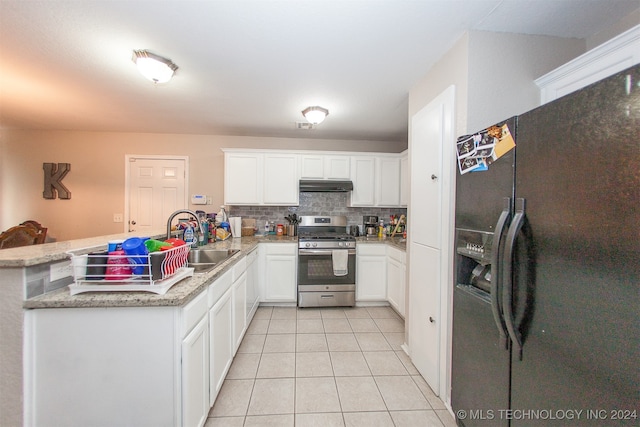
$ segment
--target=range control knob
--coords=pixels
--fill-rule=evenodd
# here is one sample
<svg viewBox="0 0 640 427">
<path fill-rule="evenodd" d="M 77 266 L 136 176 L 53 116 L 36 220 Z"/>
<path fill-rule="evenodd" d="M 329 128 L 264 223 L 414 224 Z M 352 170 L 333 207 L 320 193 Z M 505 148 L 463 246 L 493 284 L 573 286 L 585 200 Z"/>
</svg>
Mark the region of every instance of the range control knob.
<svg viewBox="0 0 640 427">
<path fill-rule="evenodd" d="M 313 245 L 313 247 L 317 247 L 318 243 L 317 245 L 317 242 L 315 242 L 311 245 Z"/>
<path fill-rule="evenodd" d="M 343 242 L 339 242 L 339 246 L 342 247 L 346 244 Z"/>
<path fill-rule="evenodd" d="M 310 243 L 308 241 L 306 244 L 305 242 L 305 247 L 308 247 L 306 248 L 310 247 Z"/>
</svg>

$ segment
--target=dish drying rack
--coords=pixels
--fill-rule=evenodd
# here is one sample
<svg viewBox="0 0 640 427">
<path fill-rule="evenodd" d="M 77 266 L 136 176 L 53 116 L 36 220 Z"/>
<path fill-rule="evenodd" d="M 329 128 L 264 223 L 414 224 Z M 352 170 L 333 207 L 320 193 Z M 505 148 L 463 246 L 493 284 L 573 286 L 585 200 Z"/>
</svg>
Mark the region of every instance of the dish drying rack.
<svg viewBox="0 0 640 427">
<path fill-rule="evenodd" d="M 149 292 L 163 295 L 175 284 L 185 278 L 193 276 L 195 269 L 186 267 L 190 247 L 186 245 L 181 245 L 165 251 L 153 252 L 147 255 L 137 255 L 133 256 L 121 255 L 110 255 L 105 251 L 79 255 L 70 253 L 74 279 L 74 283 L 69 286 L 71 296 L 85 292 L 112 292 L 135 291 Z M 137 267 L 142 269 L 142 274 L 133 274 L 117 272 L 118 267 Z M 136 263 L 130 262 L 130 258 L 142 258 L 147 263 Z"/>
</svg>

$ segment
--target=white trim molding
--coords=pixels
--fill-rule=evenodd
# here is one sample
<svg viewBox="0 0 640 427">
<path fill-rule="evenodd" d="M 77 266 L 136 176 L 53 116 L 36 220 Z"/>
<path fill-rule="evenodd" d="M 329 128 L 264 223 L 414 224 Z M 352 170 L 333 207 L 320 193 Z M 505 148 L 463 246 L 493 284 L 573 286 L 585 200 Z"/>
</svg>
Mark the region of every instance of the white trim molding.
<svg viewBox="0 0 640 427">
<path fill-rule="evenodd" d="M 536 85 L 540 88 L 541 105 L 545 104 L 605 78 L 634 65 L 640 63 L 640 24 L 630 29 L 543 76 L 535 80 Z"/>
</svg>

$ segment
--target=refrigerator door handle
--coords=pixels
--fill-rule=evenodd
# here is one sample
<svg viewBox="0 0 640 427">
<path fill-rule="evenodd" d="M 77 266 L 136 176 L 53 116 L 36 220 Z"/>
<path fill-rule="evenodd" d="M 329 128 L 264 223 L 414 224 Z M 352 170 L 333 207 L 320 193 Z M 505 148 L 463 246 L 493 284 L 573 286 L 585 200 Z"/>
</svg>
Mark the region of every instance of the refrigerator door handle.
<svg viewBox="0 0 640 427">
<path fill-rule="evenodd" d="M 519 359 L 522 360 L 522 336 L 515 326 L 515 320 L 513 312 L 513 279 L 512 275 L 513 267 L 513 260 L 515 244 L 516 239 L 525 221 L 525 199 L 516 198 L 515 214 L 506 237 L 504 261 L 504 270 L 503 277 L 504 281 L 503 292 L 503 299 L 504 317 L 507 330 L 515 348 L 519 355 Z"/>
<path fill-rule="evenodd" d="M 501 287 L 501 277 L 499 265 L 501 264 L 500 249 L 500 245 L 504 231 L 507 226 L 510 219 L 511 203 L 511 198 L 504 198 L 503 201 L 504 204 L 503 209 L 496 224 L 492 247 L 491 270 L 491 287 L 490 291 L 492 312 L 494 320 L 499 332 L 499 344 L 500 348 L 508 349 L 507 331 L 505 322 L 503 318 L 499 295 Z"/>
</svg>

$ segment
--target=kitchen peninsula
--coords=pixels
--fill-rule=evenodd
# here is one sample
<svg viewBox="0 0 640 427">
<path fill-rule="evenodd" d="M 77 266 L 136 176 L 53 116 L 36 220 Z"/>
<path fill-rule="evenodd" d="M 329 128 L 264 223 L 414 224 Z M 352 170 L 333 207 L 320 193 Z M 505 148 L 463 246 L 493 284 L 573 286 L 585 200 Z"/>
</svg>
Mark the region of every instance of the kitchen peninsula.
<svg viewBox="0 0 640 427">
<path fill-rule="evenodd" d="M 71 253 L 82 254 L 104 249 L 107 241 L 132 237 L 127 233 L 0 251 L 0 282 L 4 297 L 1 326 L 3 383 L 2 422 L 14 425 L 26 425 L 94 425 L 102 423 L 106 425 L 196 425 L 199 416 L 205 416 L 216 395 L 209 393 L 209 325 L 222 335 L 222 342 L 216 342 L 215 356 L 220 359 L 219 349 L 226 349 L 226 361 L 214 372 L 223 379 L 259 300 L 257 285 L 257 247 L 259 242 L 279 243 L 295 247 L 295 237 L 278 237 L 230 239 L 210 245 L 218 249 L 239 249 L 237 253 L 204 274 L 197 274 L 176 284 L 164 295 L 141 292 L 92 292 L 71 296 L 66 286 L 73 281 L 70 277 L 58 279 Z M 206 384 L 194 391 L 194 381 L 203 381 L 206 374 Z M 189 341 L 194 330 L 200 328 L 196 342 Z M 201 346 L 199 355 L 191 344 Z M 295 272 L 291 272 L 291 282 L 295 284 Z M 64 384 L 65 394 L 58 390 Z M 211 311 L 211 322 L 206 314 Z M 216 338 L 212 329 L 211 339 Z"/>
<path fill-rule="evenodd" d="M 282 280 L 283 271 L 278 271 L 278 283 L 291 288 L 291 298 L 271 302 L 263 297 L 269 294 L 266 265 L 267 248 L 275 246 L 288 253 L 277 257 L 290 258 L 288 265 L 295 265 L 297 238 L 273 236 L 232 239 L 207 245 L 216 249 L 239 249 L 237 253 L 207 272 L 182 280 L 163 295 L 141 292 L 91 292 L 71 296 L 67 287 L 72 278 L 53 280 L 51 267 L 68 260 L 69 253 L 82 254 L 102 249 L 108 240 L 131 237 L 127 234 L 121 234 L 0 251 L 0 284 L 5 295 L 2 323 L 2 368 L 8 379 L 2 385 L 2 396 L 13 397 L 3 403 L 2 419 L 30 425 L 56 424 L 63 425 L 198 425 L 205 418 L 219 391 L 227 371 L 260 300 L 276 304 L 295 305 L 295 270 Z M 392 247 L 404 251 L 404 244 L 397 239 L 357 238 L 362 247 Z"/>
</svg>

